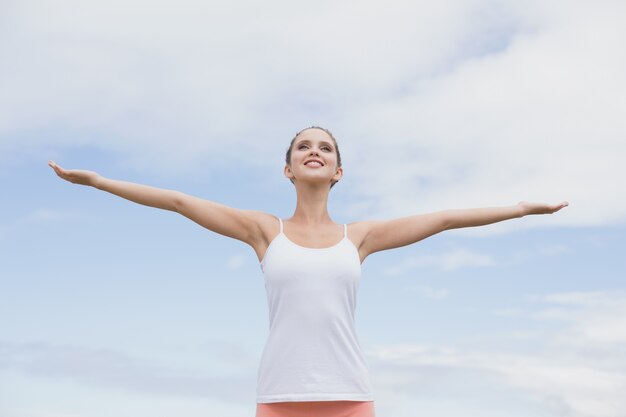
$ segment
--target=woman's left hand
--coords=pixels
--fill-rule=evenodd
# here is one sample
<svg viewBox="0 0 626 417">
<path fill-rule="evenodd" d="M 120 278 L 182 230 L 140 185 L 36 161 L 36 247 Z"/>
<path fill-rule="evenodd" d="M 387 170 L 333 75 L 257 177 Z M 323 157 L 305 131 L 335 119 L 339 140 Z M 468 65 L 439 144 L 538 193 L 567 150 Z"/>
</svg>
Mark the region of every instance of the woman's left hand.
<svg viewBox="0 0 626 417">
<path fill-rule="evenodd" d="M 563 208 L 569 205 L 569 203 L 565 201 L 560 203 L 554 204 L 538 203 L 534 203 L 523 201 L 521 201 L 517 204 L 522 207 L 524 215 L 535 214 L 551 214 L 558 211 Z"/>
</svg>

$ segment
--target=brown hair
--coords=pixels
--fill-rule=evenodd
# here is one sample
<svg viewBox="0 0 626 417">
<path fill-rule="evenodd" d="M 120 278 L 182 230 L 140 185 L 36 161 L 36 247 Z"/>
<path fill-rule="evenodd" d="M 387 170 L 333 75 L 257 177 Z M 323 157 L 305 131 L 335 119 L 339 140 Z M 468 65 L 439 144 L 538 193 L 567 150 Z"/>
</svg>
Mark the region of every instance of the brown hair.
<svg viewBox="0 0 626 417">
<path fill-rule="evenodd" d="M 337 142 L 333 135 L 328 129 L 318 126 L 310 126 L 299 131 L 295 135 L 291 141 L 286 153 L 286 164 L 291 166 L 291 153 L 293 145 L 298 135 L 302 132 L 309 129 L 317 129 L 321 130 L 325 132 L 330 136 L 334 143 L 337 156 L 337 166 L 341 168 L 341 159 L 340 152 L 338 147 Z M 331 184 L 330 188 L 331 188 L 339 181 L 335 181 Z M 290 178 L 291 183 L 295 182 Z"/>
</svg>

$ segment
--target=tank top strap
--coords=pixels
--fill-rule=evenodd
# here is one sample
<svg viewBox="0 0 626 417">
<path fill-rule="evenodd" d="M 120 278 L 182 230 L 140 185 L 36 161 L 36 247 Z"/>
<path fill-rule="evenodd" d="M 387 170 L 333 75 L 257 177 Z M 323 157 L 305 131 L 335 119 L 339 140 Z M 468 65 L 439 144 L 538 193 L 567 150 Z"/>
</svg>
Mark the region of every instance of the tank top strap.
<svg viewBox="0 0 626 417">
<path fill-rule="evenodd" d="M 344 238 L 347 238 L 347 224 L 344 224 Z"/>
<path fill-rule="evenodd" d="M 280 233 L 283 233 L 283 222 L 281 218 L 278 218 L 278 219 L 280 223 Z"/>
</svg>

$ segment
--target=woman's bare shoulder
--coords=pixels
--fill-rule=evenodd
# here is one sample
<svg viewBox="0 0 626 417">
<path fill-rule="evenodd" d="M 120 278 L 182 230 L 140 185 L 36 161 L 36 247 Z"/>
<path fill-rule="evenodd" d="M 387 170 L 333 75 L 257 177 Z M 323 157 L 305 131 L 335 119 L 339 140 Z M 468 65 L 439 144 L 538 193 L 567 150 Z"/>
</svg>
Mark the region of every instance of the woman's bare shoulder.
<svg viewBox="0 0 626 417">
<path fill-rule="evenodd" d="M 257 241 L 263 241 L 267 243 L 271 240 L 270 236 L 279 233 L 279 223 L 278 216 L 274 215 L 270 213 L 258 210 L 249 210 L 249 213 L 256 223 L 259 236 L 257 236 Z"/>
<path fill-rule="evenodd" d="M 360 247 L 363 241 L 373 225 L 378 222 L 374 220 L 364 220 L 362 221 L 357 221 L 347 224 L 349 238 L 352 240 L 357 247 Z"/>
</svg>

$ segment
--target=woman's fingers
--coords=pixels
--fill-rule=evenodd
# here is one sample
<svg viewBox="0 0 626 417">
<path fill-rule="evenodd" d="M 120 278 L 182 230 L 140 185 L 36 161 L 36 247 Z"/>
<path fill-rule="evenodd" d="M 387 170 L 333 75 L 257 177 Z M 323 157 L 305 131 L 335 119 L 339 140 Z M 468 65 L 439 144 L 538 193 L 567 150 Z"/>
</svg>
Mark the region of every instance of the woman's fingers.
<svg viewBox="0 0 626 417">
<path fill-rule="evenodd" d="M 526 214 L 550 214 L 555 212 L 569 205 L 569 203 L 565 201 L 557 204 L 536 203 L 524 201 L 518 203 L 523 206 Z"/>
<path fill-rule="evenodd" d="M 58 173 L 60 169 L 60 168 L 55 162 L 51 161 L 49 161 L 48 165 Z"/>
<path fill-rule="evenodd" d="M 567 206 L 568 206 L 569 203 L 567 202 L 564 202 L 554 205 L 551 211 L 554 212 L 558 211 L 563 208 Z"/>
<path fill-rule="evenodd" d="M 53 169 L 58 176 L 64 179 L 65 179 L 63 173 L 64 175 L 64 170 L 59 166 L 53 162 L 49 162 L 49 166 Z"/>
<path fill-rule="evenodd" d="M 48 165 L 52 168 L 59 177 L 63 179 L 68 181 L 73 182 L 71 178 L 71 173 L 64 169 L 58 165 L 53 161 L 49 161 Z"/>
<path fill-rule="evenodd" d="M 73 169 L 71 170 L 66 170 L 58 165 L 53 161 L 49 161 L 49 166 L 54 169 L 58 176 L 63 179 L 75 184 L 86 185 L 93 185 L 99 175 L 93 171 Z"/>
</svg>

